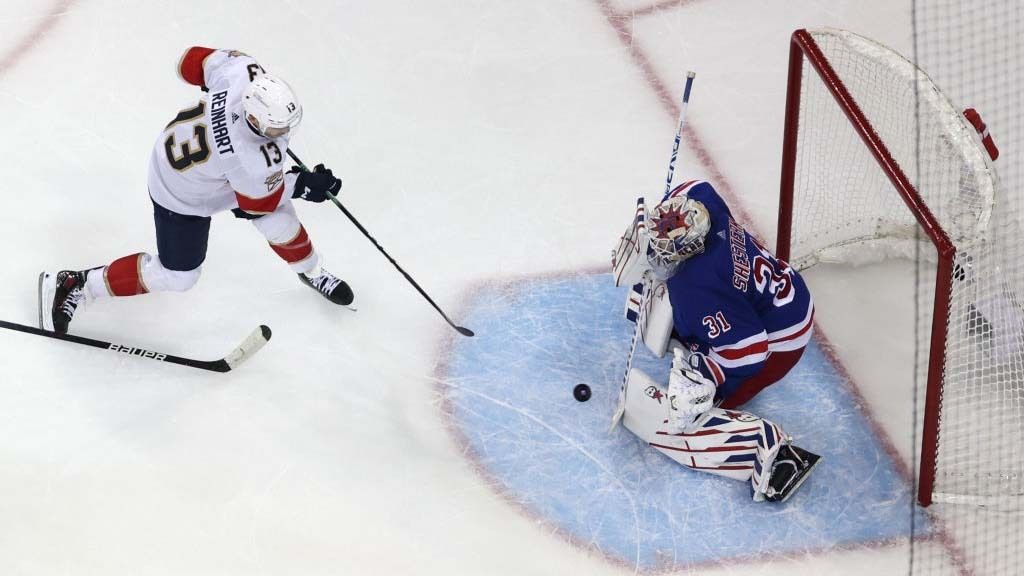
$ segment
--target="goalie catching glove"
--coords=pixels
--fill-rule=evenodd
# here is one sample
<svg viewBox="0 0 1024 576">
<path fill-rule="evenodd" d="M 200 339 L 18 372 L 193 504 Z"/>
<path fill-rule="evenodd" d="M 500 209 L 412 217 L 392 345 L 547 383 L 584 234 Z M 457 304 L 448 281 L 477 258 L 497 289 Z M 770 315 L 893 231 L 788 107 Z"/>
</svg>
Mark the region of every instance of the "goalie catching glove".
<svg viewBox="0 0 1024 576">
<path fill-rule="evenodd" d="M 669 404 L 669 420 L 670 432 L 678 434 L 682 432 L 700 416 L 710 410 L 714 405 L 714 400 L 717 387 L 713 381 L 702 375 L 701 371 L 691 365 L 691 358 L 700 354 L 689 354 L 681 348 L 675 348 L 672 366 L 669 378 L 668 396 Z"/>
</svg>

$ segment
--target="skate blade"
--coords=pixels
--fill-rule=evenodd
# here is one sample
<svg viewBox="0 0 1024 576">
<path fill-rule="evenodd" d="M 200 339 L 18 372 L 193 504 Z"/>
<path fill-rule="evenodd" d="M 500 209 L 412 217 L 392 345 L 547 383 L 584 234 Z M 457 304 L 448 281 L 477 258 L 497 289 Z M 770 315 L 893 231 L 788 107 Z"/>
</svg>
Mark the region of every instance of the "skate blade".
<svg viewBox="0 0 1024 576">
<path fill-rule="evenodd" d="M 44 312 L 45 308 L 44 303 L 44 283 L 48 273 L 44 271 L 40 273 L 38 281 L 37 293 L 38 299 L 38 325 L 41 330 L 48 330 L 44 323 Z"/>
</svg>

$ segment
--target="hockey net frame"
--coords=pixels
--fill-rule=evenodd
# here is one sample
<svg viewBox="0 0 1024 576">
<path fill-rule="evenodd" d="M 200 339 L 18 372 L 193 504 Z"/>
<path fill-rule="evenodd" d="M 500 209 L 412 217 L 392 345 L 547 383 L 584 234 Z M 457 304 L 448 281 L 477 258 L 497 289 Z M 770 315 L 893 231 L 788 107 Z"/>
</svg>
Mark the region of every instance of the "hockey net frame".
<svg viewBox="0 0 1024 576">
<path fill-rule="evenodd" d="M 790 47 L 778 223 L 777 255 L 798 269 L 813 265 L 816 261 L 799 263 L 801 256 L 792 254 L 794 208 L 794 186 L 796 182 L 799 147 L 801 101 L 805 61 L 815 71 L 829 93 L 915 220 L 918 230 L 935 248 L 934 298 L 931 313 L 930 344 L 926 378 L 917 497 L 922 507 L 932 504 L 936 476 L 947 345 L 954 278 L 957 263 L 957 246 L 965 236 L 964 230 L 950 231 L 943 226 L 891 152 L 889 148 L 816 41 L 814 35 L 831 34 L 848 34 L 860 40 L 869 41 L 846 31 L 829 29 L 813 30 L 800 29 L 792 34 Z M 926 96 L 947 102 L 924 73 L 893 51 L 878 45 L 900 59 L 912 70 L 917 90 L 935 90 Z M 986 214 L 967 235 L 986 226 L 988 218 Z M 918 233 L 911 232 L 909 242 L 920 241 Z M 960 118 L 952 119 L 954 131 L 959 129 Z M 854 245 L 865 238 L 850 238 L 849 244 Z"/>
</svg>

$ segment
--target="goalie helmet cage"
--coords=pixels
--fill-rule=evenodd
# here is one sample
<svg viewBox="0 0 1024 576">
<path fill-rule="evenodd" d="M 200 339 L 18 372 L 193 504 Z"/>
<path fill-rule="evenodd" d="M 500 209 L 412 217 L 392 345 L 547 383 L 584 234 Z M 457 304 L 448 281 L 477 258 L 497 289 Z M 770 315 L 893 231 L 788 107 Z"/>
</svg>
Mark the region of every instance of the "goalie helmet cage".
<svg viewBox="0 0 1024 576">
<path fill-rule="evenodd" d="M 1015 206 L 1000 206 L 998 178 L 977 133 L 924 72 L 890 48 L 845 30 L 824 29 L 794 31 L 790 53 L 776 254 L 800 271 L 821 262 L 863 264 L 898 258 L 910 259 L 917 270 L 916 376 L 925 398 L 920 425 L 920 462 L 917 475 L 918 501 L 924 506 L 940 502 L 1020 510 L 1024 484 L 1024 406 L 1024 312 L 1022 308 L 1024 280 L 1018 247 L 1024 240 Z"/>
</svg>

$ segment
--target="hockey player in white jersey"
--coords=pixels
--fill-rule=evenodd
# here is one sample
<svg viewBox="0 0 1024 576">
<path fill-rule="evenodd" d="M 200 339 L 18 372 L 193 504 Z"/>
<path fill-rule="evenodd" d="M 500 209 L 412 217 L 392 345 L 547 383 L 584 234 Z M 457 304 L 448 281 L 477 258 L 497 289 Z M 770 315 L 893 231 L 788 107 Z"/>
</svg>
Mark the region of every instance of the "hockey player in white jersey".
<svg viewBox="0 0 1024 576">
<path fill-rule="evenodd" d="M 321 164 L 311 172 L 284 168 L 289 140 L 302 119 L 302 107 L 290 86 L 280 78 L 267 74 L 255 59 L 235 50 L 217 50 L 198 46 L 187 49 L 178 63 L 178 76 L 205 91 L 196 105 L 180 111 L 158 136 L 149 161 L 148 189 L 154 208 L 157 254 L 141 252 L 119 258 L 106 265 L 82 271 L 43 272 L 39 279 L 39 327 L 64 334 L 82 302 L 100 298 L 131 296 L 160 291 L 187 291 L 197 282 L 206 254 L 211 215 L 230 210 L 238 217 L 250 220 L 276 254 L 288 264 L 299 280 L 336 304 L 347 305 L 354 299 L 350 286 L 323 268 L 321 260 L 291 203 L 292 197 L 319 203 L 338 193 L 342 182 Z"/>
</svg>

